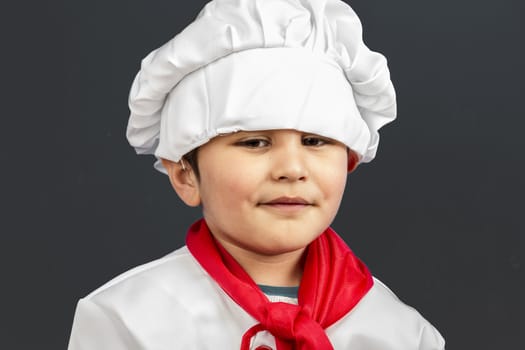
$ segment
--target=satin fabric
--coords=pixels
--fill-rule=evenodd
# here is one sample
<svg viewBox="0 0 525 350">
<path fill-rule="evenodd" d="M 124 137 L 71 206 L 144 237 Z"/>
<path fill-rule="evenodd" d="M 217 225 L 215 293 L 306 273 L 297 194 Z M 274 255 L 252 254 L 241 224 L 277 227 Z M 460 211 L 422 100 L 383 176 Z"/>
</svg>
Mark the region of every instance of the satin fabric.
<svg viewBox="0 0 525 350">
<path fill-rule="evenodd" d="M 207 4 L 196 19 L 172 39 L 145 57 L 131 87 L 129 98 L 130 115 L 127 131 L 128 140 L 138 154 L 151 154 L 177 161 L 186 153 L 221 133 L 243 130 L 291 128 L 336 139 L 358 153 L 362 162 L 370 162 L 375 156 L 379 141 L 379 129 L 396 118 L 397 110 L 395 92 L 385 57 L 369 49 L 363 41 L 361 23 L 357 15 L 345 2 L 338 0 L 214 0 Z M 159 171 L 166 171 L 158 161 L 155 166 Z"/>
<path fill-rule="evenodd" d="M 219 134 L 226 134 L 241 130 L 248 131 L 282 129 L 293 129 L 325 136 L 342 142 L 358 154 L 360 159 L 367 153 L 372 135 L 357 106 L 352 88 L 346 79 L 341 67 L 324 55 L 315 54 L 304 48 L 260 48 L 237 52 L 215 61 L 188 75 L 171 91 L 163 107 L 159 142 L 155 156 L 173 160 L 199 146 Z"/>
<path fill-rule="evenodd" d="M 198 263 L 187 248 L 183 247 L 162 258 L 131 270 L 113 279 L 78 302 L 68 348 L 70 350 L 171 350 L 175 349 L 196 350 L 239 349 L 244 332 L 259 323 L 231 299 Z M 444 341 L 439 332 L 416 311 L 403 303 L 386 287 L 375 278 L 374 285 L 350 312 L 325 330 L 334 350 L 444 350 Z M 275 340 L 268 331 L 257 332 L 252 341 L 250 350 L 264 345 L 276 350 Z"/>
<path fill-rule="evenodd" d="M 350 250 L 338 235 L 330 227 L 309 245 L 305 253 L 304 271 L 298 294 L 298 305 L 270 302 L 253 280 L 235 260 L 212 236 L 204 220 L 200 220 L 191 226 L 187 236 L 187 246 L 194 257 L 235 302 L 260 322 L 245 333 L 241 345 L 241 350 L 248 350 L 251 338 L 261 331 L 268 330 L 276 338 L 277 350 L 329 350 L 333 349 L 324 329 L 331 325 L 350 311 L 369 290 L 373 284 L 371 274 L 367 268 Z"/>
</svg>

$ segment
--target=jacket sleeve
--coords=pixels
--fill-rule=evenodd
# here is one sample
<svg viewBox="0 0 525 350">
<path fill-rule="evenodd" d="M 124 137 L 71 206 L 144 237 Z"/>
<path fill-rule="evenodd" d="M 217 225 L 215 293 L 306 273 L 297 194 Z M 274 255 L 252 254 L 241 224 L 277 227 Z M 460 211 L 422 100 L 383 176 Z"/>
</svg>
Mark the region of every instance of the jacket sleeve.
<svg viewBox="0 0 525 350">
<path fill-rule="evenodd" d="M 98 305 L 94 302 L 88 299 L 81 299 L 78 303 L 76 309 L 69 343 L 68 350 L 128 350 L 139 349 L 131 334 L 117 318 L 113 318 L 109 315 Z"/>
<path fill-rule="evenodd" d="M 420 340 L 418 350 L 445 350 L 445 340 L 437 330 L 431 325 L 427 324 L 422 328 L 420 336 Z"/>
</svg>

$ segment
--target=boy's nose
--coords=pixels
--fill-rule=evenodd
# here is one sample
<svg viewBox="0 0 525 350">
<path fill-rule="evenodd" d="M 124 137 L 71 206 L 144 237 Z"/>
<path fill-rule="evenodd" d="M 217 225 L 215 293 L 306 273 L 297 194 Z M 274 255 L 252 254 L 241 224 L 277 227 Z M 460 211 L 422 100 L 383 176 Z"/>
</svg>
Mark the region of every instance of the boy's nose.
<svg viewBox="0 0 525 350">
<path fill-rule="evenodd" d="M 272 156 L 273 160 L 272 173 L 272 179 L 279 181 L 305 181 L 308 177 L 308 173 L 303 153 L 300 146 L 291 145 L 287 145 L 274 152 Z"/>
</svg>

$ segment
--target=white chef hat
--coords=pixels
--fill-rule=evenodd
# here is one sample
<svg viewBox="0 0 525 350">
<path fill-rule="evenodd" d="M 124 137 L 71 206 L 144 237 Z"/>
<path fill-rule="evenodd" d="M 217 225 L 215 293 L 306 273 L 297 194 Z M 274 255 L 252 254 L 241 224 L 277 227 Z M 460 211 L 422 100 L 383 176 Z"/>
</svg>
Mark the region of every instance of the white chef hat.
<svg viewBox="0 0 525 350">
<path fill-rule="evenodd" d="M 396 117 L 395 93 L 385 58 L 380 54 L 372 51 L 363 43 L 361 23 L 354 11 L 341 0 L 213 0 L 205 6 L 195 21 L 164 45 L 150 53 L 144 60 L 131 88 L 129 103 L 131 113 L 127 129 L 128 140 L 138 154 L 153 154 L 157 157 L 179 161 L 183 155 L 221 134 L 243 130 L 294 129 L 326 136 L 342 142 L 358 154 L 360 162 L 370 162 L 375 156 L 379 140 L 378 129 Z M 154 165 L 159 171 L 166 172 L 159 161 Z"/>
</svg>

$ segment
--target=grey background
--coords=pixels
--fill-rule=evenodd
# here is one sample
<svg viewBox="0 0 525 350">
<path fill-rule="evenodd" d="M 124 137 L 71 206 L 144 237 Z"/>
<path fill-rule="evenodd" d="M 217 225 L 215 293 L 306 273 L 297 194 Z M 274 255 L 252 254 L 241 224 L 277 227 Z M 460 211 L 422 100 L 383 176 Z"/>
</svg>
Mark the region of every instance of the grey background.
<svg viewBox="0 0 525 350">
<path fill-rule="evenodd" d="M 524 86 L 524 2 L 519 0 L 405 1 L 376 0 L 351 2 L 363 21 L 366 44 L 387 56 L 398 95 L 398 121 L 384 128 L 377 158 L 350 176 L 347 191 L 334 227 L 379 278 L 385 282 L 407 303 L 414 306 L 444 334 L 450 349 L 524 349 L 525 246 L 522 197 L 524 193 L 523 163 L 525 116 L 522 109 Z M 190 23 L 205 1 L 72 1 L 18 3 L 0 24 L 3 33 L 1 98 L 2 117 L 1 246 L 2 306 L 0 331 L 3 349 L 66 349 L 76 301 L 117 274 L 172 251 L 183 244 L 185 230 L 200 214 L 181 205 L 165 176 L 153 170 L 151 157 L 136 157 L 124 137 L 128 114 L 127 93 L 142 58 Z"/>
</svg>

